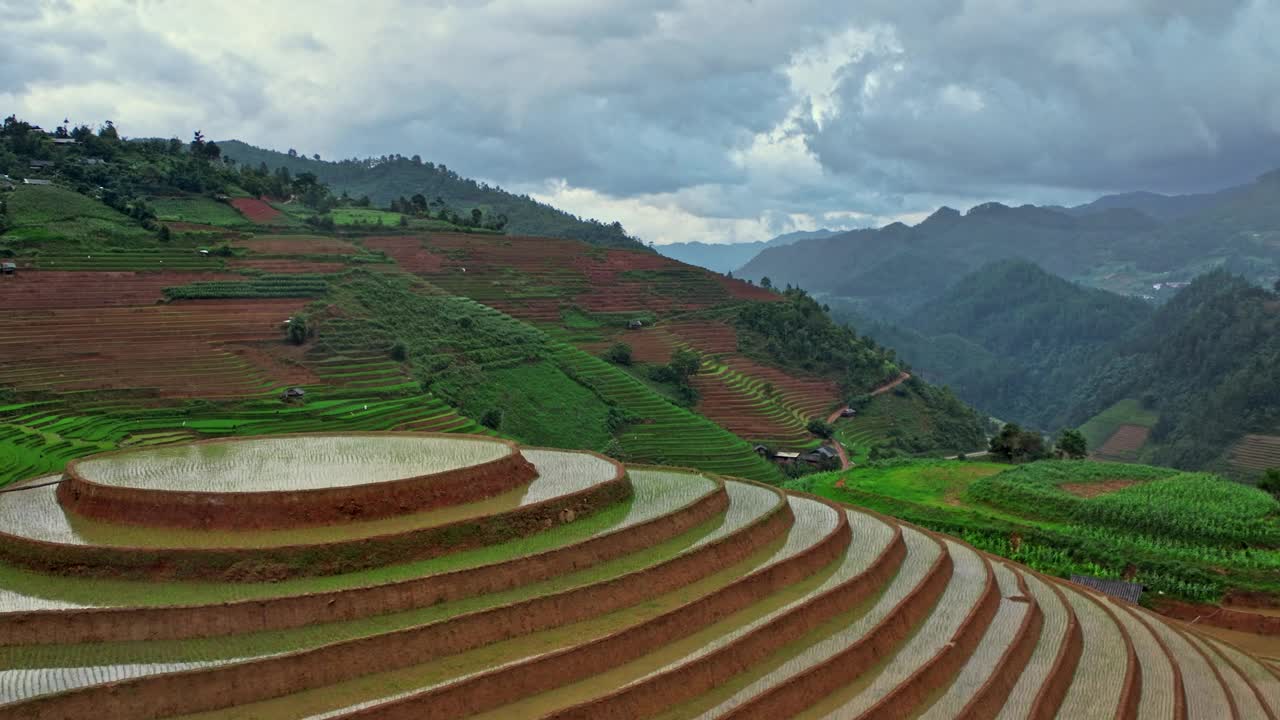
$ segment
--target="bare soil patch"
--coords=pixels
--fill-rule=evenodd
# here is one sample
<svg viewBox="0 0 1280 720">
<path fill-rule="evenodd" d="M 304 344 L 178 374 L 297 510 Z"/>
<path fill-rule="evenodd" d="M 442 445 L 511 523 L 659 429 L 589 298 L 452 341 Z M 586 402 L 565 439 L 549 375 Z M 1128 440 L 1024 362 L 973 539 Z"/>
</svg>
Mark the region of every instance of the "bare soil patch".
<svg viewBox="0 0 1280 720">
<path fill-rule="evenodd" d="M 1097 449 L 1095 456 L 1100 459 L 1128 461 L 1136 460 L 1138 452 L 1146 443 L 1151 431 L 1148 427 L 1130 424 L 1124 424 L 1119 426 L 1101 447 Z"/>
<path fill-rule="evenodd" d="M 1138 483 L 1133 480 L 1111 480 L 1107 481 L 1088 483 L 1071 483 L 1059 485 L 1062 490 L 1083 498 L 1092 498 L 1118 491 Z"/>
</svg>

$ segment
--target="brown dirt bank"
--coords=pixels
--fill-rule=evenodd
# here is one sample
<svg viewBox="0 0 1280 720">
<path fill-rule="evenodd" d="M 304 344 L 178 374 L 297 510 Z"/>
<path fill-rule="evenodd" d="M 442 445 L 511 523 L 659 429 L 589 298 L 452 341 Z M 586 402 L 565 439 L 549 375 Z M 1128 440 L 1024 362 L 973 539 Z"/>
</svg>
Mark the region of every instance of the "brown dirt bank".
<svg viewBox="0 0 1280 720">
<path fill-rule="evenodd" d="M 477 501 L 515 489 L 533 480 L 538 475 L 513 442 L 480 436 L 427 433 L 353 432 L 258 436 L 252 440 L 313 437 L 394 436 L 442 438 L 490 442 L 507 446 L 506 456 L 464 468 L 382 482 L 298 491 L 224 492 L 175 491 L 102 484 L 86 479 L 79 468 L 80 460 L 73 460 L 66 466 L 65 481 L 58 489 L 59 502 L 65 510 L 107 522 L 183 528 L 236 530 L 253 529 L 279 529 L 375 519 Z M 223 438 L 193 442 L 192 445 L 243 443 L 246 438 Z M 123 456 L 148 450 L 133 448 L 92 456 Z"/>
<path fill-rule="evenodd" d="M 613 479 L 575 493 L 488 516 L 387 535 L 333 543 L 265 548 L 142 548 L 70 545 L 34 540 L 0 532 L 0 559 L 39 571 L 67 575 L 143 579 L 195 579 L 234 582 L 255 582 L 292 577 L 338 574 L 436 556 L 526 537 L 574 518 L 581 518 L 632 496 L 632 485 L 620 465 Z"/>
<path fill-rule="evenodd" d="M 787 532 L 794 520 L 788 503 L 783 501 L 776 510 L 735 533 L 664 562 L 613 579 L 422 626 L 234 664 L 119 681 L 41 697 L 0 707 L 0 719 L 46 720 L 51 718 L 92 717 L 160 718 L 240 705 L 333 684 L 357 677 L 403 668 L 512 638 L 584 620 L 644 601 L 688 584 L 742 560 Z"/>
<path fill-rule="evenodd" d="M 713 518 L 728 507 L 728 497 L 721 482 L 718 489 L 668 514 L 565 547 L 497 563 L 376 586 L 269 599 L 199 606 L 110 608 L 40 611 L 0 614 L 0 645 L 135 641 L 198 638 L 284 629 L 392 613 L 511 589 L 596 565 L 667 541 Z"/>
</svg>

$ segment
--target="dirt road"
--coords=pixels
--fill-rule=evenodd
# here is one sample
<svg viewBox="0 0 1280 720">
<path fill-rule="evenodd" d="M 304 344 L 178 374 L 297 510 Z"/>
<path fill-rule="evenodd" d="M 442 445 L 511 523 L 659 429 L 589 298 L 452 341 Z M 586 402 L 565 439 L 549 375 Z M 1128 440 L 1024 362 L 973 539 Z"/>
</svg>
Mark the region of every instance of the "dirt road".
<svg viewBox="0 0 1280 720">
<path fill-rule="evenodd" d="M 890 390 L 904 382 L 912 376 L 908 373 L 902 372 L 896 379 L 873 390 L 868 395 L 873 396 L 881 394 Z M 852 466 L 846 450 L 840 442 L 836 441 L 832 442 L 840 457 L 842 469 L 847 469 Z M 827 424 L 832 425 L 838 421 L 847 406 L 842 406 L 834 411 L 827 419 Z"/>
</svg>

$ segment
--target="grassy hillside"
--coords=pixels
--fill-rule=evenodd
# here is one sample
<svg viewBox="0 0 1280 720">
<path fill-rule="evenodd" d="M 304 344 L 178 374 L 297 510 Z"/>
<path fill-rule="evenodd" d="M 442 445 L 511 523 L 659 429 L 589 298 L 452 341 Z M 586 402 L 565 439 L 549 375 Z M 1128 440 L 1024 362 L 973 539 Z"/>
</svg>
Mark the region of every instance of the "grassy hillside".
<svg viewBox="0 0 1280 720">
<path fill-rule="evenodd" d="M 344 193 L 356 198 L 367 196 L 377 204 L 385 205 L 395 199 L 420 194 L 429 199 L 440 198 L 448 205 L 464 211 L 476 208 L 508 217 L 508 231 L 516 234 L 577 239 L 602 246 L 640 248 L 643 244 L 626 234 L 620 224 L 580 218 L 525 196 L 516 195 L 466 178 L 445 166 L 398 156 L 329 162 L 255 147 L 237 140 L 219 142 L 225 154 L 241 165 L 256 167 L 265 164 L 268 169 L 286 168 L 293 174 L 312 173 L 321 181 L 331 186 L 335 193 Z"/>
<path fill-rule="evenodd" d="M 1258 490 L 1211 475 L 1184 473 L 1150 466 L 1107 463 L 1045 461 L 1017 467 L 981 462 L 897 460 L 791 481 L 789 487 L 860 505 L 958 536 L 977 546 L 1061 577 L 1074 573 L 1116 578 L 1135 569 L 1134 581 L 1147 585 L 1147 591 L 1201 601 L 1215 601 L 1228 590 L 1280 593 L 1280 519 L 1280 502 Z"/>
<path fill-rule="evenodd" d="M 777 293 L 635 248 L 602 247 L 578 240 L 498 234 L 493 228 L 440 221 L 411 202 L 389 211 L 342 199 L 313 175 L 232 165 L 206 143 L 124 142 L 110 133 L 76 129 L 77 144 L 53 145 L 43 133 L 10 125 L 0 134 L 0 146 L 24 146 L 56 159 L 49 184 L 5 190 L 5 228 L 0 247 L 20 268 L 0 286 L 0 299 L 10 311 L 0 321 L 0 424 L 13 459 L 0 476 L 3 482 L 58 467 L 70 457 L 126 444 L 218 435 L 347 428 L 493 432 L 536 445 L 595 450 L 637 462 L 673 464 L 766 481 L 781 481 L 780 470 L 754 453 L 754 441 L 807 450 L 822 441 L 807 425 L 898 374 L 887 352 L 835 325 L 816 303 L 800 293 Z M 922 385 L 900 451 L 949 452 L 963 435 L 975 447 L 981 440 L 975 416 Z M 638 362 L 626 368 L 598 357 L 609 344 L 632 341 L 636 320 L 653 347 L 637 347 Z M 692 377 L 661 376 L 676 350 L 693 354 Z M 307 392 L 302 402 L 283 403 L 279 393 L 294 386 Z M 79 184 L 86 171 L 102 182 L 102 191 Z M 892 441 L 887 426 L 876 442 Z"/>
</svg>

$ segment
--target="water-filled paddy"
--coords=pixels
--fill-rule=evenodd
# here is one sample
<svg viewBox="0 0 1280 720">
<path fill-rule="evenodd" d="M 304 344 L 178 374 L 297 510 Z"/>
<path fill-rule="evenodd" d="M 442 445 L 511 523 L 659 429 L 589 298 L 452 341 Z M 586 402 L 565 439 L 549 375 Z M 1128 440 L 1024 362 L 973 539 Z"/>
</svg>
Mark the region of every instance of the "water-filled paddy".
<svg viewBox="0 0 1280 720">
<path fill-rule="evenodd" d="M 483 439 L 380 435 L 279 437 L 158 447 L 87 459 L 76 464 L 83 479 L 102 484 L 158 490 L 214 492 L 296 491 L 382 482 L 454 470 L 498 459 L 512 452 L 508 445 Z"/>
<path fill-rule="evenodd" d="M 477 502 L 423 511 L 387 518 L 338 525 L 269 530 L 206 530 L 122 525 L 87 518 L 64 511 L 57 501 L 53 485 L 0 495 L 0 531 L 23 537 L 62 544 L 168 548 L 275 547 L 345 541 L 403 532 L 484 517 L 580 491 L 611 479 L 617 466 L 596 456 L 567 451 L 531 450 L 524 454 L 540 474 L 527 486 Z M 54 478 L 39 478 L 28 483 L 38 485 Z"/>
</svg>

